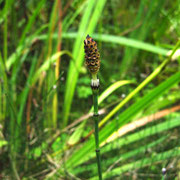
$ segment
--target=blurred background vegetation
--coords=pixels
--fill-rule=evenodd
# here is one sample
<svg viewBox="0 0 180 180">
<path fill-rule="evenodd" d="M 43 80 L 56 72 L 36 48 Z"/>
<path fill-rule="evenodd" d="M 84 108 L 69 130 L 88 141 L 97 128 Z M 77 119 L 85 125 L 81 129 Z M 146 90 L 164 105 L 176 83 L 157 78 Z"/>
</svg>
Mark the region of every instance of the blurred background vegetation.
<svg viewBox="0 0 180 180">
<path fill-rule="evenodd" d="M 88 33 L 97 42 L 101 57 L 101 68 L 99 74 L 101 84 L 99 101 L 100 111 L 100 137 L 103 175 L 104 179 L 180 179 L 180 172 L 180 143 L 179 139 L 180 121 L 180 69 L 179 44 L 180 28 L 180 0 L 135 0 L 56 0 L 52 1 L 38 0 L 0 0 L 0 50 L 0 179 L 98 179 L 94 147 L 92 112 L 92 101 L 89 75 L 84 63 L 84 56 L 83 41 Z"/>
</svg>

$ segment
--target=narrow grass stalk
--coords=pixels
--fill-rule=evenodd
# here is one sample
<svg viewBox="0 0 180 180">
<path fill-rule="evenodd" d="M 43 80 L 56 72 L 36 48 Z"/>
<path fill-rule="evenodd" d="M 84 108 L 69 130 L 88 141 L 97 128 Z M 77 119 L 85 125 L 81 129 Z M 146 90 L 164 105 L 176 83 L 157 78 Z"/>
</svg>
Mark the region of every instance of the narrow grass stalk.
<svg viewBox="0 0 180 180">
<path fill-rule="evenodd" d="M 101 162 L 100 154 L 99 141 L 99 132 L 98 123 L 99 119 L 98 108 L 98 98 L 99 86 L 96 88 L 95 89 L 92 85 L 93 98 L 94 112 L 94 123 L 95 135 L 96 151 L 97 162 L 98 168 L 99 179 L 102 180 Z"/>
</svg>

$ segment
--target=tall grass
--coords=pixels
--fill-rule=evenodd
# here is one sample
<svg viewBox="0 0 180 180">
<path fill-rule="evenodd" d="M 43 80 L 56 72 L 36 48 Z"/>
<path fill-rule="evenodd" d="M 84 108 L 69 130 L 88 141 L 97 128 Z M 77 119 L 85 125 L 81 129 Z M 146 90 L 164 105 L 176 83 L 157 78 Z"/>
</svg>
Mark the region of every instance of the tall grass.
<svg viewBox="0 0 180 180">
<path fill-rule="evenodd" d="M 88 34 L 92 34 L 97 24 L 101 14 L 104 6 L 106 2 L 106 0 L 100 0 L 96 3 L 97 2 L 93 0 L 89 0 L 85 11 L 79 26 L 79 30 L 77 36 L 74 46 L 73 52 L 73 56 L 76 61 L 76 68 L 74 68 L 74 66 L 73 62 L 70 63 L 70 67 L 69 68 L 66 86 L 65 100 L 64 104 L 63 113 L 64 120 L 63 121 L 64 126 L 66 126 L 68 121 L 69 111 L 70 113 L 70 108 L 72 103 L 72 99 L 74 95 L 74 92 L 77 81 L 80 68 L 82 66 L 84 54 L 83 53 L 83 39 L 85 39 L 85 35 Z"/>
<path fill-rule="evenodd" d="M 167 115 L 163 114 L 158 121 L 149 123 L 119 138 L 118 130 L 130 122 L 136 122 L 136 119 L 156 113 L 160 113 L 162 109 L 170 108 L 179 104 L 179 88 L 178 84 L 180 79 L 179 67 L 179 41 L 176 45 L 179 34 L 179 1 L 152 1 L 142 0 L 134 2 L 130 1 L 83 0 L 73 1 L 56 0 L 52 2 L 44 0 L 36 1 L 20 1 L 8 0 L 0 2 L 2 9 L 0 13 L 1 40 L 0 63 L 0 160 L 1 167 L 0 172 L 3 178 L 16 179 L 45 179 L 52 178 L 56 179 L 91 178 L 97 179 L 97 172 L 94 165 L 94 139 L 91 135 L 93 124 L 87 117 L 91 117 L 92 108 L 89 87 L 88 74 L 83 65 L 84 60 L 83 43 L 85 37 L 88 33 L 98 42 L 101 55 L 101 71 L 99 75 L 101 82 L 99 102 L 100 112 L 102 112 L 102 120 L 99 124 L 100 131 L 99 135 L 103 158 L 102 165 L 103 177 L 111 179 L 131 170 L 130 177 L 135 169 L 139 180 L 142 172 L 150 176 L 152 172 L 161 178 L 163 174 L 160 174 L 162 167 L 169 167 L 169 163 L 173 162 L 174 169 L 171 169 L 170 178 L 174 179 L 178 171 L 178 167 L 179 149 L 178 133 L 180 112 L 172 112 Z"/>
</svg>

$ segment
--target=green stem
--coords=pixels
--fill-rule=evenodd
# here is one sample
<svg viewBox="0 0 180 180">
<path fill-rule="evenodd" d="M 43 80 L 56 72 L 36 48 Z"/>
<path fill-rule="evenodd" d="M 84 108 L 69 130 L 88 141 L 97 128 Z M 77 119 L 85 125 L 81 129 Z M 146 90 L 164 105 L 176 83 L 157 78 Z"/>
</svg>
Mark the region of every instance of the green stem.
<svg viewBox="0 0 180 180">
<path fill-rule="evenodd" d="M 98 108 L 98 97 L 99 87 L 95 87 L 97 88 L 92 87 L 93 96 L 94 112 L 94 119 L 95 131 L 95 135 L 96 151 L 97 162 L 98 168 L 99 180 L 102 180 L 101 162 L 100 155 L 99 140 L 99 132 L 98 123 L 99 119 Z"/>
</svg>

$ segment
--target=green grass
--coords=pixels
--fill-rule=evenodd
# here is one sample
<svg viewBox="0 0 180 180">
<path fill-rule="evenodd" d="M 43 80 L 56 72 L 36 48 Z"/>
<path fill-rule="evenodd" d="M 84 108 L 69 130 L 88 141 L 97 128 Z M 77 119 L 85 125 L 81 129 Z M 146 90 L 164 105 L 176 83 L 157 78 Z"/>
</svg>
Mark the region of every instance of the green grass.
<svg viewBox="0 0 180 180">
<path fill-rule="evenodd" d="M 139 111 L 144 109 L 145 108 L 155 99 L 160 95 L 166 91 L 172 86 L 180 81 L 180 72 L 177 73 L 152 90 L 149 94 L 146 95 L 141 99 L 132 105 L 122 113 L 118 116 L 118 119 L 111 120 L 111 122 L 104 127 L 100 132 L 99 139 L 100 137 L 100 143 L 101 143 L 106 140 L 109 136 L 124 124 L 130 121 L 130 117 L 131 118 L 136 115 Z M 73 154 L 71 156 L 68 160 L 66 164 L 67 169 L 69 167 L 73 168 L 72 167 L 72 163 L 74 167 L 75 166 L 83 162 L 83 157 L 93 151 L 94 143 L 93 139 L 90 139 L 89 141 L 84 144 L 84 146 Z"/>
<path fill-rule="evenodd" d="M 67 0 L 57 0 L 53 2 L 43 0 L 37 1 L 33 0 L 23 1 L 8 0 L 0 2 L 1 7 L 0 16 L 0 37 L 1 41 L 0 62 L 0 162 L 1 166 L 0 173 L 4 179 L 89 179 L 97 179 L 97 170 L 94 157 L 95 143 L 92 135 L 93 123 L 89 114 L 93 111 L 91 93 L 89 83 L 89 75 L 84 65 L 84 57 L 83 42 L 88 33 L 96 40 L 101 56 L 101 69 L 98 74 L 101 82 L 99 101 L 98 106 L 102 113 L 99 126 L 100 130 L 99 134 L 102 153 L 102 166 L 103 176 L 110 179 L 129 173 L 129 179 L 135 171 L 138 179 L 142 179 L 141 174 L 146 174 L 148 179 L 152 173 L 162 179 L 161 167 L 169 168 L 172 163 L 174 168 L 168 170 L 167 178 L 176 179 L 179 174 L 179 165 L 177 161 L 179 157 L 179 112 L 169 112 L 167 116 L 161 118 L 131 132 L 120 138 L 116 138 L 107 143 L 107 139 L 117 132 L 122 127 L 128 123 L 140 118 L 160 112 L 165 109 L 170 109 L 179 105 L 179 81 L 180 77 L 179 38 L 180 34 L 179 25 L 180 11 L 179 0 L 171 1 L 142 0 L 136 1 L 114 0 L 110 1 L 102 0 Z M 59 31 L 58 19 L 61 13 L 62 35 Z M 58 58 L 62 58 L 59 68 L 56 63 Z M 57 44 L 61 44 L 61 51 L 57 50 Z M 62 7 L 62 12 L 59 7 L 60 3 Z M 121 154 L 122 159 L 118 158 Z"/>
</svg>

